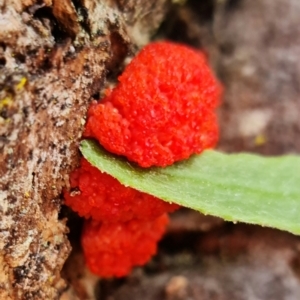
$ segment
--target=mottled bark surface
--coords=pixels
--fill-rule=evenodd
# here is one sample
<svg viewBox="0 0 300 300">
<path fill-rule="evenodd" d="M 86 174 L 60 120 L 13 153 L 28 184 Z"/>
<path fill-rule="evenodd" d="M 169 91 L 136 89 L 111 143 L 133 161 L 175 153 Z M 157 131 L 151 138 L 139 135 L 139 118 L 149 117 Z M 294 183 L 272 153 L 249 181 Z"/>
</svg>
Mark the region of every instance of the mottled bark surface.
<svg viewBox="0 0 300 300">
<path fill-rule="evenodd" d="M 70 251 L 70 246 L 66 236 L 68 231 L 64 220 L 59 219 L 62 189 L 68 186 L 68 174 L 76 165 L 78 157 L 78 145 L 85 120 L 86 111 L 92 96 L 101 90 L 109 72 L 117 72 L 125 57 L 147 41 L 150 35 L 160 23 L 166 7 L 165 1 L 92 1 L 88 0 L 70 1 L 46 0 L 42 1 L 26 0 L 0 0 L 0 154 L 0 219 L 0 299 L 57 299 L 66 286 L 59 274 Z"/>
</svg>

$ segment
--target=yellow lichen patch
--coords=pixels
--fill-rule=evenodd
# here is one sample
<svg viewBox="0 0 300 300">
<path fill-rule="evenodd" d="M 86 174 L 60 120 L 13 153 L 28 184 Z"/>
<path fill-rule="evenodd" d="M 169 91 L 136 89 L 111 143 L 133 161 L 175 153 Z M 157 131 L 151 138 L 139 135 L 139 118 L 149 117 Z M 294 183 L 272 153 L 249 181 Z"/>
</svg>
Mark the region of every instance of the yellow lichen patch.
<svg viewBox="0 0 300 300">
<path fill-rule="evenodd" d="M 256 146 L 260 146 L 265 144 L 266 143 L 266 139 L 265 135 L 261 134 L 260 134 L 256 136 L 254 142 Z"/>
<path fill-rule="evenodd" d="M 5 106 L 8 107 L 12 105 L 13 101 L 12 97 L 10 96 L 8 96 L 6 97 L 1 100 L 0 101 L 0 110 L 2 110 Z"/>
<path fill-rule="evenodd" d="M 31 194 L 30 191 L 26 191 L 24 194 L 25 198 L 29 198 Z"/>
<path fill-rule="evenodd" d="M 24 88 L 25 85 L 27 81 L 27 78 L 26 77 L 22 77 L 20 81 L 16 86 L 16 90 L 18 90 L 18 91 Z"/>
</svg>

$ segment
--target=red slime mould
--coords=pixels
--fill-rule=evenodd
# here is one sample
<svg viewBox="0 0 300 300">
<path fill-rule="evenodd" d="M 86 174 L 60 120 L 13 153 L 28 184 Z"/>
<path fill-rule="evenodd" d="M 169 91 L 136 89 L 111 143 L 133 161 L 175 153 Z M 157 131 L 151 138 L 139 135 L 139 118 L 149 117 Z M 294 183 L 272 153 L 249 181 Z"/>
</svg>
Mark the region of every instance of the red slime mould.
<svg viewBox="0 0 300 300">
<path fill-rule="evenodd" d="M 214 147 L 218 138 L 218 128 L 215 110 L 218 105 L 222 89 L 209 67 L 204 54 L 185 46 L 167 42 L 158 42 L 147 45 L 131 62 L 119 78 L 119 84 L 112 90 L 107 92 L 105 98 L 98 103 L 94 102 L 89 109 L 84 137 L 96 138 L 109 152 L 125 156 L 142 167 L 158 166 L 163 167 L 187 158 L 194 153 L 200 153 L 205 149 Z M 91 271 L 102 277 L 121 276 L 127 275 L 133 267 L 147 262 L 156 251 L 156 243 L 163 235 L 168 219 L 165 213 L 175 210 L 178 206 L 166 203 L 154 197 L 121 185 L 116 179 L 103 173 L 82 159 L 80 167 L 70 175 L 71 187 L 78 192 L 65 193 L 65 202 L 81 216 L 92 219 L 86 221 L 82 236 L 82 245 L 86 261 Z"/>
<path fill-rule="evenodd" d="M 86 222 L 84 228 L 82 236 L 82 243 L 85 259 L 88 266 L 91 271 L 96 274 L 103 277 L 109 277 L 113 276 L 120 277 L 127 275 L 131 270 L 133 266 L 142 266 L 156 253 L 157 243 L 161 238 L 165 231 L 166 226 L 168 222 L 168 218 L 166 213 L 153 220 L 132 220 L 128 222 L 118 223 L 103 223 L 91 220 Z"/>
<path fill-rule="evenodd" d="M 143 167 L 158 166 L 164 167 L 173 163 L 188 158 L 191 154 L 200 153 L 205 149 L 214 147 L 218 138 L 218 129 L 215 110 L 218 104 L 222 89 L 209 67 L 205 55 L 200 52 L 181 45 L 168 42 L 158 42 L 147 45 L 131 62 L 120 77 L 118 85 L 111 91 L 98 103 L 92 104 L 88 112 L 88 119 L 84 135 L 86 137 L 96 138 L 102 146 L 112 153 L 125 156 Z"/>
<path fill-rule="evenodd" d="M 87 218 L 91 217 L 92 219 L 104 222 L 125 222 L 134 219 L 149 220 L 154 219 L 166 212 L 172 212 L 180 206 L 174 204 L 170 204 L 150 195 L 138 191 L 132 188 L 124 186 L 111 176 L 102 172 L 90 164 L 86 159 L 82 158 L 80 167 L 71 173 L 70 178 L 71 188 L 79 188 L 78 192 L 65 193 L 65 204 L 69 206 L 81 216 Z"/>
</svg>

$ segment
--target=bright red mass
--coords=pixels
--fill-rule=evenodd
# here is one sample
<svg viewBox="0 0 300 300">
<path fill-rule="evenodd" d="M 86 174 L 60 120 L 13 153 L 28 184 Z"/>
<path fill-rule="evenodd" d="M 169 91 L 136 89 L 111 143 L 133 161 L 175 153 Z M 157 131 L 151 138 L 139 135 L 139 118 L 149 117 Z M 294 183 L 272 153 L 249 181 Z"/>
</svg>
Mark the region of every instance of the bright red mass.
<svg viewBox="0 0 300 300">
<path fill-rule="evenodd" d="M 205 55 L 200 52 L 181 45 L 168 42 L 158 42 L 147 45 L 131 62 L 119 78 L 119 83 L 101 102 L 92 104 L 88 112 L 88 119 L 84 136 L 96 138 L 107 150 L 116 154 L 122 155 L 144 167 L 157 166 L 163 167 L 184 159 L 195 153 L 201 153 L 204 149 L 214 147 L 218 138 L 218 129 L 215 110 L 218 104 L 222 89 L 209 67 Z"/>
<path fill-rule="evenodd" d="M 86 262 L 91 271 L 99 276 L 108 277 L 114 276 L 119 277 L 127 275 L 131 270 L 133 266 L 141 266 L 147 262 L 156 252 L 158 239 L 159 240 L 165 232 L 165 228 L 168 222 L 168 216 L 164 214 L 154 220 L 147 221 L 137 220 L 121 223 L 102 223 L 95 221 L 86 221 L 82 236 L 82 244 Z"/>
<path fill-rule="evenodd" d="M 138 191 L 129 187 L 126 187 L 118 182 L 115 178 L 107 174 L 103 173 L 99 170 L 91 165 L 86 159 L 82 158 L 80 167 L 71 173 L 70 178 L 71 188 L 77 188 L 80 190 L 73 192 L 64 194 L 65 198 L 65 204 L 69 206 L 81 216 L 87 218 L 91 217 L 95 220 L 105 222 L 125 222 L 133 219 L 152 220 L 165 213 L 175 211 L 179 206 L 175 204 L 170 204 L 150 195 Z"/>
<path fill-rule="evenodd" d="M 181 45 L 165 42 L 148 44 L 131 62 L 119 78 L 119 84 L 99 103 L 93 103 L 90 108 L 84 136 L 95 138 L 109 151 L 124 156 L 143 167 L 158 166 L 164 167 L 186 158 L 195 153 L 201 153 L 204 149 L 214 147 L 218 138 L 218 128 L 215 112 L 222 90 L 220 85 L 209 68 L 204 54 Z M 166 203 L 154 197 L 124 186 L 111 176 L 103 173 L 82 158 L 81 166 L 69 176 L 73 192 L 69 193 L 65 192 L 65 203 L 85 218 L 93 218 L 86 222 L 82 236 L 82 244 L 86 261 L 91 271 L 100 276 L 106 277 L 127 275 L 133 266 L 144 265 L 156 251 L 156 243 L 163 235 L 168 218 L 165 213 L 173 211 L 179 206 Z"/>
</svg>

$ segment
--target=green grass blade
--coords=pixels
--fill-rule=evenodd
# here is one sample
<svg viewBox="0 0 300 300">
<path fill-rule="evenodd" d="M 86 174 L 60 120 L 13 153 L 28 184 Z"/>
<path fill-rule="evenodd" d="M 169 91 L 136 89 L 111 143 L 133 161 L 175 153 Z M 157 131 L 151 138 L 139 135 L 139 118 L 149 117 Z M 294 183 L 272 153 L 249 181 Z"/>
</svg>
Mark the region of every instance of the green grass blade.
<svg viewBox="0 0 300 300">
<path fill-rule="evenodd" d="M 174 202 L 206 214 L 217 216 L 230 221 L 238 221 L 272 227 L 288 231 L 300 235 L 300 156 L 265 157 L 246 153 L 236 154 L 226 154 L 215 151 L 206 151 L 200 155 L 194 156 L 187 160 L 165 168 L 157 168 L 143 169 L 123 159 L 108 153 L 92 141 L 83 140 L 80 148 L 85 158 L 94 166 L 116 178 L 125 185 L 155 196 L 169 202 Z"/>
</svg>

